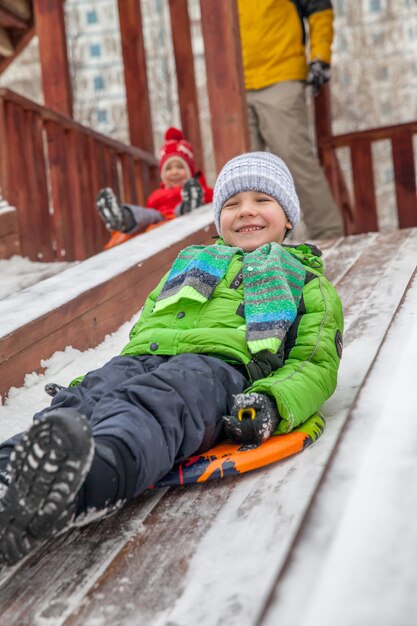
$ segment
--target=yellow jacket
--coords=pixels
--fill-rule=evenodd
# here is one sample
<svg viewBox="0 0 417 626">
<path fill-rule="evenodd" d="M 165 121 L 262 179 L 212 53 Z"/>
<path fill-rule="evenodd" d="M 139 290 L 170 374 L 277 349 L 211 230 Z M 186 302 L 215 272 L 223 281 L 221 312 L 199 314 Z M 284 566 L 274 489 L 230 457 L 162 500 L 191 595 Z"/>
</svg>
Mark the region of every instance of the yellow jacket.
<svg viewBox="0 0 417 626">
<path fill-rule="evenodd" d="M 330 63 L 333 34 L 333 13 L 331 0 L 238 0 L 240 28 L 246 89 L 260 89 L 281 81 L 298 80 L 305 80 L 307 75 L 307 64 L 305 40 L 304 18 L 308 19 L 310 45 L 309 56 L 310 60 L 317 59 Z"/>
</svg>

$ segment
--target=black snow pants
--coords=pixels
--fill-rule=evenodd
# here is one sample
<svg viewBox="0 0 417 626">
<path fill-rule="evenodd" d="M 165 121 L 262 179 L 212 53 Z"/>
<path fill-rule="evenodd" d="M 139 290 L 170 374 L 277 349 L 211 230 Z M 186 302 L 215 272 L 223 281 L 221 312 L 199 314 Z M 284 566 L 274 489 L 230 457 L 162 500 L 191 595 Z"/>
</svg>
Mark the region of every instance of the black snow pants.
<svg viewBox="0 0 417 626">
<path fill-rule="evenodd" d="M 87 374 L 78 386 L 61 389 L 53 399 L 51 405 L 34 416 L 35 420 L 60 407 L 69 407 L 85 415 L 90 421 L 95 442 L 95 456 L 90 470 L 78 495 L 77 510 L 81 513 L 91 508 L 100 509 L 117 502 L 131 499 L 162 478 L 175 464 L 194 454 L 208 449 L 218 441 L 222 434 L 221 416 L 230 413 L 234 394 L 242 393 L 248 382 L 240 370 L 218 358 L 196 354 L 186 353 L 170 357 L 153 355 L 133 356 L 117 356 L 102 367 Z M 0 445 L 0 459 L 10 452 L 19 435 Z"/>
</svg>

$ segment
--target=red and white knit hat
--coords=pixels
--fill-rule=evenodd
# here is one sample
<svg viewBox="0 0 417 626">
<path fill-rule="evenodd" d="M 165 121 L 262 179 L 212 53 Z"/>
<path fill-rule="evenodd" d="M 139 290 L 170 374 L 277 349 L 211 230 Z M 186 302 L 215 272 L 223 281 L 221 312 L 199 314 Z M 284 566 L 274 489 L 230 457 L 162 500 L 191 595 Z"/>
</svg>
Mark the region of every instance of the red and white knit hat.
<svg viewBox="0 0 417 626">
<path fill-rule="evenodd" d="M 160 174 L 163 181 L 164 175 L 164 171 L 168 163 L 173 159 L 179 159 L 184 162 L 188 170 L 188 177 L 194 176 L 195 170 L 194 154 L 190 143 L 184 139 L 184 136 L 181 130 L 171 127 L 165 132 L 165 141 L 160 150 L 159 155 L 159 160 Z"/>
</svg>

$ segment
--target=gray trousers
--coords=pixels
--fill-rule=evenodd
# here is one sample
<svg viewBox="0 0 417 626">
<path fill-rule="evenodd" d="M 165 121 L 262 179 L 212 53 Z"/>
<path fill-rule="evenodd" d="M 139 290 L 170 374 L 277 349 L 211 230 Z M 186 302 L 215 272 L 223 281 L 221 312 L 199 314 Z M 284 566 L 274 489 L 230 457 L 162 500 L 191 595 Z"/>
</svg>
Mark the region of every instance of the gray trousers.
<svg viewBox="0 0 417 626">
<path fill-rule="evenodd" d="M 263 89 L 246 91 L 247 100 L 250 137 L 252 150 L 267 150 L 281 157 L 287 164 L 293 176 L 309 238 L 331 238 L 343 235 L 343 225 L 340 213 L 331 194 L 328 184 L 309 136 L 307 108 L 305 97 L 305 84 L 300 81 L 287 81 L 278 83 Z"/>
</svg>

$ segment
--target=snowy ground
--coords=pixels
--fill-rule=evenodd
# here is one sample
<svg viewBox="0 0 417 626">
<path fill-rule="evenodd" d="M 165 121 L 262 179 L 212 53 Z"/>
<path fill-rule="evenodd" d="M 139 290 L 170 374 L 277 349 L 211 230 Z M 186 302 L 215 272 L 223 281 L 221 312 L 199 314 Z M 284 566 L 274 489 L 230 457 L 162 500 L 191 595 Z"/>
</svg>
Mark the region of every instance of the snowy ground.
<svg viewBox="0 0 417 626">
<path fill-rule="evenodd" d="M 49 277 L 59 273 L 75 263 L 68 263 L 60 262 L 48 263 L 32 262 L 26 258 L 18 256 L 13 256 L 12 258 L 4 260 L 0 260 L 0 274 L 1 278 L 0 287 L 0 300 L 6 297 Z"/>
</svg>

